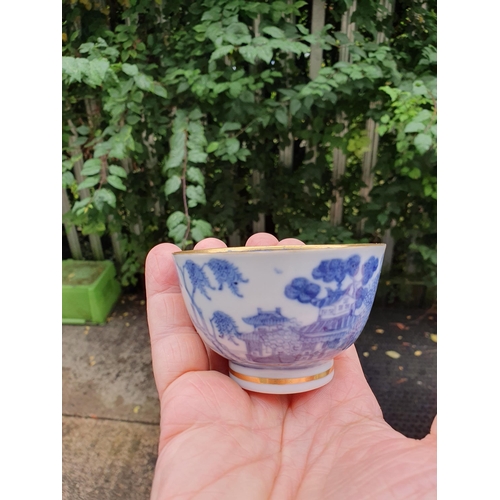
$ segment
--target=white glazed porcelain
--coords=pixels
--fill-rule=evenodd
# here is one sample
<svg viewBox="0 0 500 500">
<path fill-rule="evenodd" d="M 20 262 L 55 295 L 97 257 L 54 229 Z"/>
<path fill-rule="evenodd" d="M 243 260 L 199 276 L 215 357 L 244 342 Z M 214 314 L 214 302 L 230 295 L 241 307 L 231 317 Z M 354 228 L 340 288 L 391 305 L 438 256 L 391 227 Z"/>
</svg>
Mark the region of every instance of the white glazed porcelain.
<svg viewBox="0 0 500 500">
<path fill-rule="evenodd" d="M 350 245 L 329 245 L 222 248 L 174 253 L 182 293 L 190 317 L 198 333 L 208 346 L 230 361 L 230 377 L 245 389 L 263 393 L 284 394 L 303 392 L 323 386 L 333 378 L 333 358 L 354 343 L 366 323 L 375 297 L 386 244 L 354 244 Z"/>
</svg>

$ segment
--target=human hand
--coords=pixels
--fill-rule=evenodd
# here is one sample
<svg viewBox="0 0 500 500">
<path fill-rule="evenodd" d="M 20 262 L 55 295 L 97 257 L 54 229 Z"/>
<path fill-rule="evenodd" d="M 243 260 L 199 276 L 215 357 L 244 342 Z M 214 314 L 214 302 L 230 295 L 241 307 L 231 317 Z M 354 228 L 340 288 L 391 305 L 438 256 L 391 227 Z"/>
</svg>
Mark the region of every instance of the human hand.
<svg viewBox="0 0 500 500">
<path fill-rule="evenodd" d="M 331 382 L 319 389 L 294 395 L 275 395 L 246 392 L 228 377 L 228 362 L 205 346 L 192 325 L 182 299 L 172 253 L 180 250 L 174 244 L 164 243 L 152 249 L 146 260 L 146 283 L 148 322 L 151 339 L 153 369 L 160 400 L 161 415 L 159 448 L 151 499 L 235 499 L 239 500 L 288 499 L 321 500 L 331 499 L 350 500 L 430 499 L 436 497 L 436 419 L 429 435 L 421 440 L 406 438 L 386 424 L 375 397 L 366 381 L 354 345 L 335 358 L 335 375 Z M 249 238 L 247 246 L 287 244 L 304 244 L 295 238 L 279 241 L 272 235 L 260 233 Z M 226 247 L 223 242 L 213 237 L 197 243 L 196 249 Z"/>
</svg>

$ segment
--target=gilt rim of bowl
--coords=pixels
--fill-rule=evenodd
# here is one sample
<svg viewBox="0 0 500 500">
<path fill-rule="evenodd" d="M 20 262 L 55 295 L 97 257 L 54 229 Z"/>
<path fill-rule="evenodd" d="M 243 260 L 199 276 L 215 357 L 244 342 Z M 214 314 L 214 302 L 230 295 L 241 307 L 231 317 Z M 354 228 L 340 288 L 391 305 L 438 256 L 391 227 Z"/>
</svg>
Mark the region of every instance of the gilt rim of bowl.
<svg viewBox="0 0 500 500">
<path fill-rule="evenodd" d="M 173 255 L 198 254 L 231 253 L 248 253 L 265 251 L 292 250 L 307 250 L 305 251 L 315 250 L 345 248 L 374 247 L 386 247 L 386 243 L 354 243 L 352 244 L 342 244 L 320 245 L 287 245 L 265 246 L 250 246 L 228 247 L 211 248 L 207 249 L 193 250 L 189 250 L 173 252 Z"/>
</svg>

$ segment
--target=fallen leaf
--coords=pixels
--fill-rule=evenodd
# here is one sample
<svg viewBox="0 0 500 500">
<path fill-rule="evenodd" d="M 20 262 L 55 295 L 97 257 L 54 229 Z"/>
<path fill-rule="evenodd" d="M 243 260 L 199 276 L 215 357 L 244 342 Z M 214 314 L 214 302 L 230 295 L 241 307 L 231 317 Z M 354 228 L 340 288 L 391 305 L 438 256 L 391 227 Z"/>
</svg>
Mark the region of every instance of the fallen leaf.
<svg viewBox="0 0 500 500">
<path fill-rule="evenodd" d="M 415 357 L 416 355 L 417 357 L 422 355 L 422 351 L 420 350 L 416 350 L 414 353 Z"/>
<path fill-rule="evenodd" d="M 128 312 L 124 312 L 123 314 L 123 318 L 124 317 L 128 316 L 129 313 Z"/>
<path fill-rule="evenodd" d="M 397 322 L 399 323 L 390 323 L 396 326 L 401 330 L 405 330 L 406 328 L 406 327 L 403 323 Z"/>
<path fill-rule="evenodd" d="M 394 383 L 399 384 L 409 381 L 408 380 L 408 378 L 401 378 L 399 379 Z"/>
<path fill-rule="evenodd" d="M 86 326 L 84 332 L 85 336 L 86 335 L 89 333 L 90 327 L 88 326 Z"/>
<path fill-rule="evenodd" d="M 89 417 L 95 419 L 97 419 L 98 418 L 96 414 L 89 414 Z"/>
<path fill-rule="evenodd" d="M 371 345 L 371 350 L 376 351 L 378 349 L 378 345 L 373 345 L 372 347 Z"/>
<path fill-rule="evenodd" d="M 75 277 L 75 273 L 73 272 L 74 273 L 70 273 L 68 276 L 69 279 L 73 279 L 71 278 Z"/>
<path fill-rule="evenodd" d="M 383 334 L 384 332 L 384 330 L 380 328 L 379 328 L 374 331 L 378 334 Z"/>
<path fill-rule="evenodd" d="M 94 366 L 96 364 L 95 357 L 93 356 L 89 356 L 89 364 L 90 366 Z"/>
<path fill-rule="evenodd" d="M 141 407 L 139 406 L 141 405 L 138 405 L 133 408 L 133 412 L 136 414 L 138 413 Z"/>
<path fill-rule="evenodd" d="M 430 339 L 435 342 L 437 343 L 437 334 L 435 334 L 431 333 L 430 335 Z"/>
<path fill-rule="evenodd" d="M 128 327 L 130 326 L 130 323 L 126 322 L 128 323 L 125 323 L 125 326 Z"/>
<path fill-rule="evenodd" d="M 363 356 L 366 357 L 370 356 L 369 355 L 369 352 L 363 352 Z"/>
<path fill-rule="evenodd" d="M 398 369 L 401 371 L 405 370 L 404 369 L 404 367 L 402 366 L 398 366 Z"/>
<path fill-rule="evenodd" d="M 390 350 L 388 351 L 386 351 L 385 354 L 393 359 L 399 359 L 401 356 L 398 352 Z"/>
</svg>

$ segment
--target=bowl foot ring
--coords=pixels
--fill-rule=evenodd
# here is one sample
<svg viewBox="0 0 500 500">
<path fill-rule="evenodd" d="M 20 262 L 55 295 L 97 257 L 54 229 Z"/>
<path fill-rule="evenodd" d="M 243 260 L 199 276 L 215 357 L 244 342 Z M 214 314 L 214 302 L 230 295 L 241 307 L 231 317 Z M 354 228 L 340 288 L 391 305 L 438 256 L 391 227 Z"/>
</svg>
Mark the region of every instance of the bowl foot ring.
<svg viewBox="0 0 500 500">
<path fill-rule="evenodd" d="M 334 360 L 329 361 L 310 367 L 291 369 L 280 369 L 252 368 L 238 364 L 233 362 L 229 362 L 229 376 L 244 389 L 256 392 L 272 394 L 291 394 L 304 392 L 319 388 L 325 385 L 332 380 L 334 373 Z"/>
</svg>

